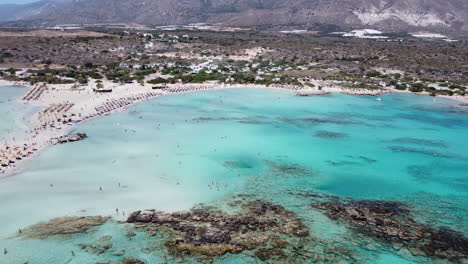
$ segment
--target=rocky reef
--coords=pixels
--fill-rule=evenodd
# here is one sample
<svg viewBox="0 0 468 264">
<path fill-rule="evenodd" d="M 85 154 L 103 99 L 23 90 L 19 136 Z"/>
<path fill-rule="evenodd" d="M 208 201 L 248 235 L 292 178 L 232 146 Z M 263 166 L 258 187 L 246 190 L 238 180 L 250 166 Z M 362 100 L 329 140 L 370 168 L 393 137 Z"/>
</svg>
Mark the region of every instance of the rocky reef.
<svg viewBox="0 0 468 264">
<path fill-rule="evenodd" d="M 274 161 L 270 160 L 266 160 L 264 161 L 267 166 L 270 175 L 284 178 L 285 177 L 300 177 L 305 176 L 312 175 L 316 174 L 316 172 L 308 168 L 302 167 L 300 165 L 292 163 L 285 162 L 280 160 Z"/>
<path fill-rule="evenodd" d="M 54 237 L 58 238 L 66 236 L 77 233 L 86 233 L 91 232 L 93 228 L 101 225 L 108 221 L 111 217 L 93 216 L 88 216 L 86 217 L 68 217 L 56 218 L 51 220 L 47 222 L 41 222 L 37 224 L 31 226 L 19 231 L 18 235 L 20 238 L 31 239 L 42 239 L 50 237 Z"/>
<path fill-rule="evenodd" d="M 409 259 L 413 258 L 427 260 L 431 259 L 441 263 L 468 263 L 468 239 L 463 233 L 444 227 L 439 228 L 426 223 L 418 222 L 413 208 L 401 202 L 360 200 L 328 195 L 311 191 L 289 191 L 285 194 L 296 197 L 302 201 L 304 206 L 296 213 L 280 205 L 261 199 L 258 195 L 243 194 L 233 196 L 210 205 L 199 205 L 188 211 L 181 211 L 169 213 L 150 209 L 132 212 L 125 222 L 114 221 L 102 216 L 57 218 L 47 222 L 37 224 L 19 231 L 18 237 L 24 239 L 65 239 L 77 247 L 69 253 L 73 259 L 81 257 L 76 252 L 93 255 L 100 260 L 99 264 L 135 263 L 147 263 L 148 259 L 159 259 L 169 263 L 201 262 L 208 263 L 224 259 L 248 260 L 252 262 L 279 263 L 364 263 L 374 257 L 360 251 L 390 251 Z M 334 226 L 334 220 L 342 227 L 349 227 L 339 233 L 339 239 L 322 237 L 320 226 L 313 224 L 324 220 L 327 228 Z M 111 228 L 120 231 L 109 233 L 109 225 L 116 225 Z M 79 233 L 85 234 L 86 240 L 82 235 L 72 236 Z M 329 219 L 321 217 L 322 211 Z M 124 240 L 131 244 L 122 244 Z M 106 228 L 99 228 L 105 224 Z"/>
<path fill-rule="evenodd" d="M 189 211 L 175 212 L 170 214 L 151 210 L 133 212 L 127 219 L 127 223 L 133 223 L 138 230 L 153 233 L 163 230 L 170 231 L 166 234 L 167 240 L 164 245 L 170 255 L 177 258 L 184 258 L 184 256 L 192 256 L 203 262 L 211 262 L 215 258 L 227 253 L 236 254 L 246 251 L 252 251 L 255 256 L 262 260 L 274 260 L 286 263 L 297 263 L 297 258 L 300 257 L 301 239 L 309 236 L 309 230 L 293 213 L 278 205 L 259 200 L 257 201 L 234 201 L 230 206 L 241 209 L 239 213 L 233 215 L 207 208 L 195 209 Z"/>
<path fill-rule="evenodd" d="M 395 202 L 385 201 L 365 201 L 343 202 L 336 201 L 318 202 L 313 204 L 313 207 L 325 210 L 325 214 L 332 219 L 348 223 L 355 231 L 384 242 L 391 244 L 395 250 L 406 249 L 414 256 L 423 256 L 446 261 L 453 263 L 467 263 L 463 261 L 468 261 L 468 238 L 456 231 L 444 227 L 438 229 L 418 223 L 411 216 L 410 210 L 403 204 Z"/>
</svg>

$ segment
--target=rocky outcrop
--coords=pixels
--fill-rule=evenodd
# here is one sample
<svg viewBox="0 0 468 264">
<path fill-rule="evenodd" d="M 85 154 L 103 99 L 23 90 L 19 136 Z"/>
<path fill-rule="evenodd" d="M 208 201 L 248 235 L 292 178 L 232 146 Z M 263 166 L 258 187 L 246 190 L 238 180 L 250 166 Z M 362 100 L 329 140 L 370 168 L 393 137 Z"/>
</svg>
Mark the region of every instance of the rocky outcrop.
<svg viewBox="0 0 468 264">
<path fill-rule="evenodd" d="M 63 144 L 65 143 L 79 141 L 87 138 L 87 135 L 84 133 L 73 133 L 75 134 L 71 134 L 63 136 L 57 138 L 53 138 L 50 140 L 51 144 Z"/>
<path fill-rule="evenodd" d="M 464 263 L 468 258 L 468 238 L 456 231 L 446 228 L 442 228 L 438 229 L 418 223 L 412 219 L 410 212 L 403 204 L 395 202 L 381 201 L 362 201 L 346 203 L 342 203 L 337 201 L 315 203 L 313 207 L 325 210 L 325 214 L 332 219 L 346 222 L 350 224 L 353 229 L 366 235 L 391 244 L 398 248 L 406 247 L 414 256 L 424 256 L 439 259 L 449 260 L 452 263 Z"/>
<path fill-rule="evenodd" d="M 281 206 L 262 201 L 252 201 L 239 204 L 242 213 L 234 215 L 208 209 L 196 209 L 188 211 L 169 213 L 154 211 L 135 211 L 128 217 L 127 222 L 135 224 L 136 228 L 150 233 L 166 229 L 170 230 L 172 239 L 168 239 L 164 246 L 171 255 L 180 257 L 186 254 L 196 257 L 200 260 L 209 262 L 215 257 L 228 253 L 235 254 L 248 250 L 253 250 L 260 259 L 280 259 L 285 261 L 292 255 L 279 252 L 298 246 L 286 241 L 292 238 L 304 238 L 309 236 L 309 231 L 301 221 L 294 214 Z"/>
<path fill-rule="evenodd" d="M 31 226 L 25 229 L 20 231 L 19 237 L 29 239 L 42 239 L 50 237 L 64 236 L 73 234 L 78 233 L 86 233 L 91 232 L 93 228 L 101 225 L 108 221 L 111 217 L 93 216 L 89 216 L 87 217 L 70 217 L 56 218 L 51 220 L 47 222 L 42 222 Z"/>
</svg>

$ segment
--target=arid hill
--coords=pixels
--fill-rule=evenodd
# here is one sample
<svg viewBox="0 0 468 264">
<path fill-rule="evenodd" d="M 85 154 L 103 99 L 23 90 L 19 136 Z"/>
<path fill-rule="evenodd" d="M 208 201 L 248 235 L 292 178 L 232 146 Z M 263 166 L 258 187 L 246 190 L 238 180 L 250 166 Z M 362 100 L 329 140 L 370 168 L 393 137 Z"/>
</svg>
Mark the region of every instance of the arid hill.
<svg viewBox="0 0 468 264">
<path fill-rule="evenodd" d="M 199 22 L 220 23 L 228 25 L 247 26 L 311 28 L 328 28 L 332 29 L 356 27 L 371 27 L 388 31 L 406 31 L 420 29 L 428 29 L 446 32 L 456 32 L 464 34 L 468 33 L 468 26 L 465 21 L 468 13 L 468 2 L 464 0 L 411 0 L 278 0 L 46 0 L 26 5 L 8 5 L 0 6 L 0 21 L 14 21 L 19 25 L 25 24 L 46 25 L 84 23 L 135 23 L 151 25 L 163 25 L 195 23 Z"/>
</svg>

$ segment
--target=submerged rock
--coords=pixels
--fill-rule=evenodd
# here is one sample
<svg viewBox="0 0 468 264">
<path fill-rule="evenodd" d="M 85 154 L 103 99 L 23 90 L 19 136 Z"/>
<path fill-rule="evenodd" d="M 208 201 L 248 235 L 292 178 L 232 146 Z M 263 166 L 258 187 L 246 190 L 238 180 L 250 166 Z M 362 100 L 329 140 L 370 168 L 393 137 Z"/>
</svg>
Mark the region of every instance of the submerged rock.
<svg viewBox="0 0 468 264">
<path fill-rule="evenodd" d="M 346 203 L 342 203 L 338 201 L 320 202 L 313 204 L 313 207 L 326 210 L 326 215 L 335 220 L 345 221 L 350 224 L 354 230 L 390 244 L 398 249 L 405 248 L 415 256 L 423 256 L 447 260 L 454 263 L 465 263 L 461 260 L 468 260 L 468 238 L 459 232 L 446 228 L 436 229 L 432 227 L 417 223 L 412 218 L 409 210 L 402 203 L 383 201 L 367 201 L 362 201 Z"/>
<path fill-rule="evenodd" d="M 444 148 L 448 147 L 447 143 L 443 141 L 439 140 L 431 140 L 415 138 L 395 138 L 397 139 L 390 140 L 390 142 L 397 143 L 410 144 L 418 146 L 422 146 L 437 147 Z"/>
<path fill-rule="evenodd" d="M 287 256 L 286 255 L 281 249 L 277 248 L 261 248 L 255 252 L 255 254 L 260 260 L 265 261 L 272 259 L 278 260 L 285 259 L 286 259 Z"/>
<path fill-rule="evenodd" d="M 366 124 L 360 121 L 356 121 L 349 119 L 329 118 L 325 118 L 311 117 L 309 118 L 278 118 L 283 122 L 298 126 L 300 127 L 307 124 L 310 125 L 330 124 L 339 125 L 362 125 Z"/>
<path fill-rule="evenodd" d="M 281 253 L 283 249 L 290 251 L 298 245 L 288 241 L 292 238 L 304 238 L 309 236 L 309 230 L 294 214 L 281 206 L 262 201 L 253 201 L 247 202 L 243 201 L 238 203 L 231 203 L 230 205 L 240 209 L 241 213 L 233 215 L 205 208 L 193 209 L 189 212 L 176 212 L 171 214 L 160 212 L 144 212 L 138 211 L 131 214 L 127 220 L 128 223 L 134 223 L 136 228 L 150 233 L 160 230 L 170 230 L 165 236 L 167 240 L 164 245 L 171 256 L 180 257 L 187 255 L 194 256 L 202 261 L 210 262 L 216 257 L 228 253 L 237 254 L 246 250 L 257 250 L 254 254 L 266 258 L 270 251 L 275 254 L 270 258 L 279 259 L 297 257 L 294 253 L 288 255 Z M 151 215 L 151 222 L 147 221 Z"/>
<path fill-rule="evenodd" d="M 268 166 L 269 172 L 270 174 L 274 176 L 285 177 L 299 177 L 316 174 L 316 172 L 310 169 L 303 167 L 302 167 L 297 164 L 284 163 L 280 161 L 275 161 L 265 160 L 266 165 Z"/>
<path fill-rule="evenodd" d="M 109 246 L 103 247 L 95 245 L 87 244 L 83 244 L 83 243 L 78 245 L 81 249 L 85 251 L 96 255 L 100 255 L 107 251 L 108 249 L 112 247 L 111 245 Z"/>
<path fill-rule="evenodd" d="M 393 152 L 398 153 L 400 152 L 405 153 L 403 152 L 410 153 L 414 153 L 437 157 L 452 159 L 464 159 L 464 157 L 460 157 L 459 155 L 455 154 L 438 152 L 431 149 L 417 148 L 408 147 L 400 146 L 388 146 L 387 148 Z"/>
<path fill-rule="evenodd" d="M 249 162 L 243 161 L 225 161 L 223 164 L 224 167 L 236 169 L 250 169 L 254 167 L 253 165 L 248 163 Z"/>
<path fill-rule="evenodd" d="M 342 138 L 348 137 L 349 136 L 345 133 L 334 132 L 328 131 L 319 131 L 317 132 L 316 132 L 315 136 L 321 138 L 331 139 Z"/>
<path fill-rule="evenodd" d="M 56 218 L 51 220 L 47 222 L 42 222 L 31 226 L 22 230 L 21 234 L 19 234 L 20 237 L 30 239 L 42 239 L 54 236 L 68 235 L 76 233 L 86 233 L 91 232 L 94 227 L 101 225 L 108 221 L 111 217 L 95 216 L 89 216 L 87 217 L 70 217 Z"/>
<path fill-rule="evenodd" d="M 127 259 L 120 263 L 121 264 L 144 264 L 146 263 L 142 260 L 138 259 L 131 258 L 133 259 Z"/>
</svg>

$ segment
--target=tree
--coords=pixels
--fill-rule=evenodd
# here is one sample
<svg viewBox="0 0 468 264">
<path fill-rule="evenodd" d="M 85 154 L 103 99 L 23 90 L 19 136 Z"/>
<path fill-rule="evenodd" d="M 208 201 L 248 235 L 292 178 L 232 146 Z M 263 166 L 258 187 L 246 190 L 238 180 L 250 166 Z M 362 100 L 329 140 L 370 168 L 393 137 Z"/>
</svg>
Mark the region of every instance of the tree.
<svg viewBox="0 0 468 264">
<path fill-rule="evenodd" d="M 400 90 L 406 90 L 407 86 L 406 88 L 406 85 L 402 84 L 396 84 L 395 87 L 395 89 Z"/>
<path fill-rule="evenodd" d="M 413 84 L 411 88 L 409 90 L 412 92 L 420 92 L 424 91 L 426 87 L 425 86 L 423 83 L 417 83 Z"/>
<path fill-rule="evenodd" d="M 100 89 L 104 88 L 104 86 L 102 82 L 103 81 L 98 80 L 97 82 L 96 80 L 96 86 L 99 90 Z"/>
<path fill-rule="evenodd" d="M 157 78 L 152 80 L 147 81 L 147 83 L 152 84 L 163 84 L 168 83 L 168 80 L 160 77 Z"/>
<path fill-rule="evenodd" d="M 79 78 L 78 81 L 80 84 L 87 84 L 88 83 L 88 79 L 86 78 Z"/>
<path fill-rule="evenodd" d="M 103 77 L 102 75 L 95 71 L 90 71 L 92 72 L 88 72 L 88 74 L 91 78 L 96 79 L 102 79 Z"/>
</svg>

